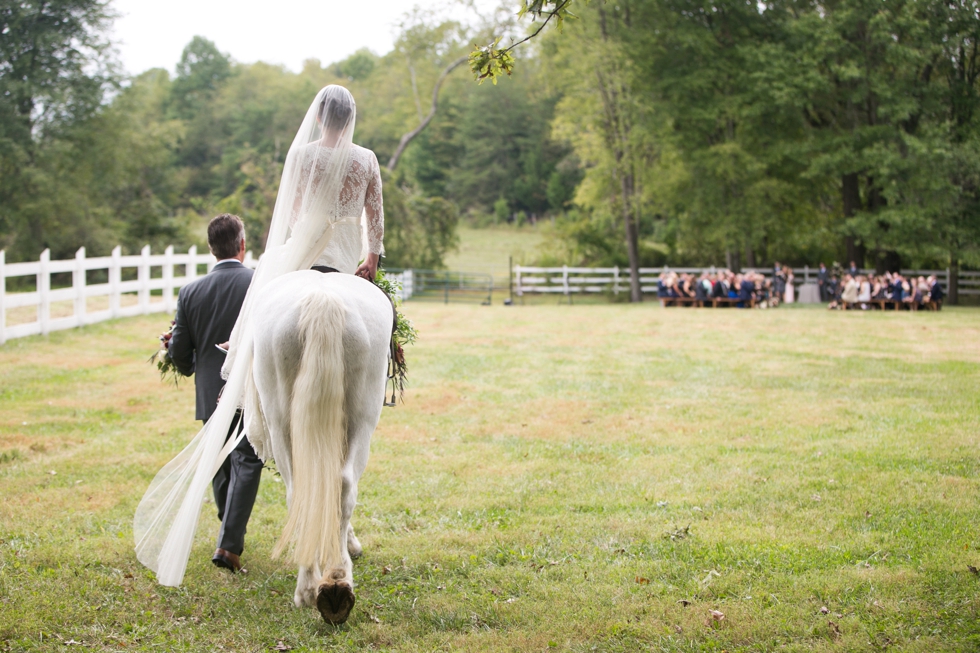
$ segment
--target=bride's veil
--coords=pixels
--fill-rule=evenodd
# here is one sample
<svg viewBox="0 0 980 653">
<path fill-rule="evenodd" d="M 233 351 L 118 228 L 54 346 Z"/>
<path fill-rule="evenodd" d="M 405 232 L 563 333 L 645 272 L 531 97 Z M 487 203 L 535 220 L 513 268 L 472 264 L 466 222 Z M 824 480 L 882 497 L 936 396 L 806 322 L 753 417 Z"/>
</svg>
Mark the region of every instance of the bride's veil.
<svg viewBox="0 0 980 653">
<path fill-rule="evenodd" d="M 158 583 L 176 587 L 183 579 L 205 493 L 215 473 L 237 442 L 236 438 L 225 440 L 248 396 L 253 392 L 251 370 L 253 354 L 252 309 L 256 294 L 273 279 L 289 272 L 309 268 L 333 237 L 333 224 L 338 215 L 340 196 L 351 164 L 352 142 L 356 113 L 354 99 L 346 88 L 331 84 L 320 91 L 309 108 L 287 154 L 265 249 L 253 278 L 231 337 L 229 354 L 221 372 L 227 381 L 215 413 L 188 446 L 157 474 L 138 506 L 134 519 L 134 535 L 138 560 L 157 573 Z"/>
</svg>

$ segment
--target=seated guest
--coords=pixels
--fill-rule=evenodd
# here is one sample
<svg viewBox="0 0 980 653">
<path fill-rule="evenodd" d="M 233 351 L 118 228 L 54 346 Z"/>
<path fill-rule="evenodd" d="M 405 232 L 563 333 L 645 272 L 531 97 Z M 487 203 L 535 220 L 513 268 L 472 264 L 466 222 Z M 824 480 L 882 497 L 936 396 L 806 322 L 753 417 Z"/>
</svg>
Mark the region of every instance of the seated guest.
<svg viewBox="0 0 980 653">
<path fill-rule="evenodd" d="M 836 275 L 832 275 L 827 282 L 827 295 L 830 301 L 836 305 L 836 303 L 840 298 L 839 294 L 841 289 L 839 279 Z"/>
<path fill-rule="evenodd" d="M 669 297 L 669 293 L 668 289 L 666 285 L 666 279 L 667 273 L 662 271 L 658 277 L 657 284 L 657 296 L 662 299 Z"/>
<path fill-rule="evenodd" d="M 676 274 L 672 271 L 668 273 L 667 281 L 667 285 L 668 289 L 669 297 L 676 298 L 680 296 L 678 288 L 678 278 Z"/>
<path fill-rule="evenodd" d="M 862 309 L 868 309 L 867 302 L 870 302 L 871 298 L 871 291 L 872 289 L 871 284 L 868 278 L 862 275 L 858 277 L 858 285 L 859 287 L 857 295 L 857 301 L 861 306 Z"/>
<path fill-rule="evenodd" d="M 693 297 L 693 289 L 691 285 L 691 280 L 692 278 L 690 274 L 685 273 L 680 276 L 677 284 L 678 296 L 683 297 Z"/>
<path fill-rule="evenodd" d="M 936 307 L 941 308 L 941 303 L 944 299 L 945 293 L 936 276 L 932 275 L 927 280 L 930 289 L 929 296 L 929 301 L 936 302 L 940 305 Z"/>
<path fill-rule="evenodd" d="M 905 283 L 900 274 L 896 273 L 892 276 L 892 295 L 891 299 L 895 301 L 906 301 L 907 284 Z"/>
<path fill-rule="evenodd" d="M 699 301 L 705 301 L 709 297 L 711 285 L 708 279 L 709 275 L 703 271 L 694 287 L 695 299 Z"/>
<path fill-rule="evenodd" d="M 916 283 L 916 303 L 919 305 L 929 301 L 930 291 L 930 285 L 924 276 L 918 276 Z"/>
<path fill-rule="evenodd" d="M 915 300 L 915 294 L 914 279 L 911 281 L 901 276 L 902 302 L 911 305 Z"/>
<path fill-rule="evenodd" d="M 730 284 L 728 292 L 729 298 L 737 299 L 741 286 L 743 276 L 741 273 L 734 275 L 734 279 L 730 281 Z"/>
<path fill-rule="evenodd" d="M 880 295 L 882 291 L 882 285 L 880 276 L 871 275 L 869 278 L 869 282 L 871 283 L 871 295 L 872 299 L 881 299 Z"/>
<path fill-rule="evenodd" d="M 742 276 L 739 286 L 738 299 L 740 300 L 736 307 L 743 308 L 749 307 L 755 291 L 755 284 L 752 278 L 753 274 L 749 273 Z"/>
<path fill-rule="evenodd" d="M 859 290 L 859 285 L 855 278 L 849 274 L 845 274 L 844 279 L 844 289 L 841 294 L 842 308 L 848 308 L 852 304 L 856 304 L 857 302 Z"/>
<path fill-rule="evenodd" d="M 724 298 L 728 297 L 729 287 L 724 271 L 718 274 L 716 282 L 713 288 L 713 297 L 718 298 Z"/>
</svg>

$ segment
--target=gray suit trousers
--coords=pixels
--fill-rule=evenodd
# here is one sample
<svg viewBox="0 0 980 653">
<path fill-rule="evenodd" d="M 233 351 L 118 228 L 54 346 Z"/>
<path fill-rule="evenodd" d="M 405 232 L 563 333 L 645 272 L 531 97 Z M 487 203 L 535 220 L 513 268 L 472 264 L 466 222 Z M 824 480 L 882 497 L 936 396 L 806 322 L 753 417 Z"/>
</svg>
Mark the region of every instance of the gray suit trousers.
<svg viewBox="0 0 980 653">
<path fill-rule="evenodd" d="M 256 455 L 246 436 L 228 456 L 214 477 L 212 484 L 221 527 L 218 538 L 217 547 L 238 555 L 243 553 L 246 528 L 258 490 L 263 463 Z M 226 440 L 234 433 L 236 437 L 241 428 L 236 429 L 234 422 Z"/>
</svg>

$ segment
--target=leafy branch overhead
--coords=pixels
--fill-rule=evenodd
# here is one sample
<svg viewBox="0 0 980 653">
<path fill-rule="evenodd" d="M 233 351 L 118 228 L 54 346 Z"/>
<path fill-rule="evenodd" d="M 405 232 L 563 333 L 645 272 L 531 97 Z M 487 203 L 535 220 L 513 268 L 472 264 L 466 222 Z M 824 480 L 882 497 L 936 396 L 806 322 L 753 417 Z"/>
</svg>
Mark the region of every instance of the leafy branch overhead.
<svg viewBox="0 0 980 653">
<path fill-rule="evenodd" d="M 495 85 L 502 74 L 511 75 L 516 61 L 510 52 L 518 46 L 534 38 L 554 19 L 556 30 L 562 31 L 565 19 L 576 17 L 568 10 L 573 0 L 522 0 L 522 5 L 518 13 L 518 19 L 530 15 L 533 21 L 544 19 L 533 33 L 505 48 L 499 48 L 501 37 L 484 46 L 476 46 L 469 56 L 469 67 L 480 83 L 488 79 Z"/>
</svg>

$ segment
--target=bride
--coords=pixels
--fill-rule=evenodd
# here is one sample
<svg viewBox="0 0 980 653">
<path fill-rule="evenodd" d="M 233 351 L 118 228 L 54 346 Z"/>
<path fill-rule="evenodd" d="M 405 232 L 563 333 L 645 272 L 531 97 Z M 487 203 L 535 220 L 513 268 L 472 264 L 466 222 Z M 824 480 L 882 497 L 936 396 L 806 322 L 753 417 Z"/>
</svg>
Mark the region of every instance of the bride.
<svg viewBox="0 0 980 653">
<path fill-rule="evenodd" d="M 177 586 L 183 579 L 205 492 L 216 470 L 241 439 L 224 441 L 239 409 L 256 393 L 253 375 L 253 344 L 267 335 L 254 331 L 257 320 L 256 299 L 273 280 L 299 270 L 347 273 L 373 281 L 383 249 L 384 223 L 380 169 L 375 153 L 352 143 L 356 112 L 355 100 L 347 89 L 333 84 L 322 89 L 310 106 L 288 152 L 283 171 L 266 246 L 233 331 L 222 375 L 227 379 L 217 410 L 190 444 L 158 473 L 138 506 L 134 521 L 137 558 L 156 573 L 160 584 Z M 251 441 L 261 459 L 266 459 L 263 442 Z"/>
</svg>

